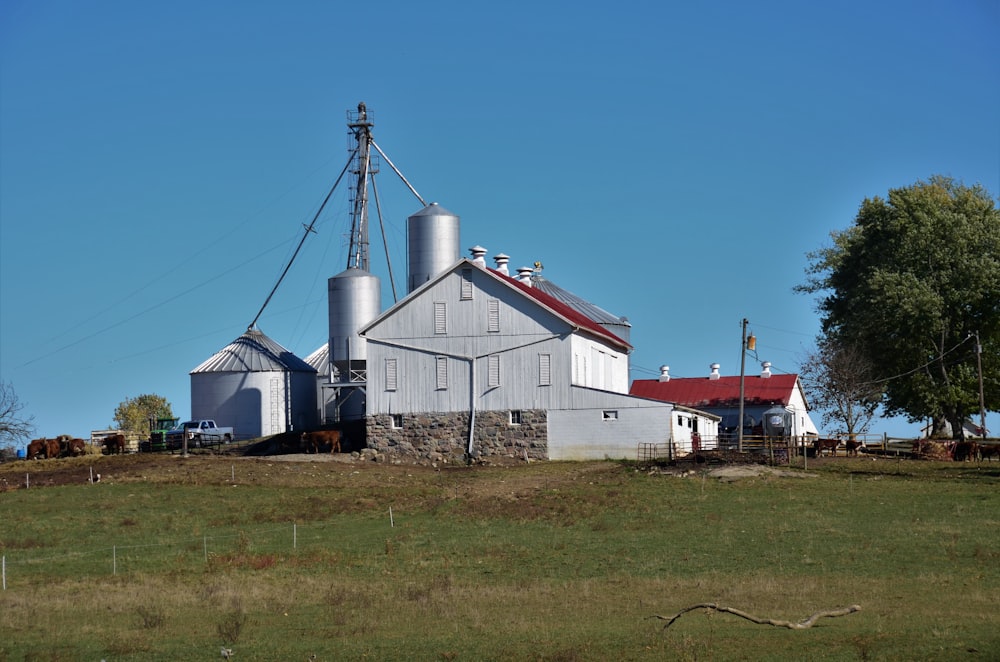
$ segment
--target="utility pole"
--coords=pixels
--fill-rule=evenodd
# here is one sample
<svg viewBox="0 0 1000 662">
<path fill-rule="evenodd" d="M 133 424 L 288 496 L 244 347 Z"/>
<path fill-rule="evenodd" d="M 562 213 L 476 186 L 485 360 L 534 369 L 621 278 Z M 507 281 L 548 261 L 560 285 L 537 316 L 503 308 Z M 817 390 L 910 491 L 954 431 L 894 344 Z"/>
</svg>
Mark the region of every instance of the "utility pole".
<svg viewBox="0 0 1000 662">
<path fill-rule="evenodd" d="M 745 364 L 746 342 L 746 333 L 748 322 L 747 318 L 742 318 L 741 354 L 740 379 L 739 397 L 738 422 L 737 421 L 738 431 L 738 452 L 742 453 L 743 449 L 744 408 L 745 388 Z"/>
<path fill-rule="evenodd" d="M 980 419 L 981 437 L 985 440 L 987 435 L 984 393 L 983 379 L 981 359 L 982 348 L 980 342 L 979 333 L 977 330 L 975 334 L 976 340 L 976 350 L 979 392 L 980 412 Z"/>
</svg>

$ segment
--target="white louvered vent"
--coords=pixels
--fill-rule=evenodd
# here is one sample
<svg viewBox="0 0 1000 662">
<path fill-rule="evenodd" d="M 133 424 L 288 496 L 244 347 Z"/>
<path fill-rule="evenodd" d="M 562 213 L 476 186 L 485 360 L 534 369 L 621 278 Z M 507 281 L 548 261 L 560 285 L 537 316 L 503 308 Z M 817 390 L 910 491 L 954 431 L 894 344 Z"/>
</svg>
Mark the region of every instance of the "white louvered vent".
<svg viewBox="0 0 1000 662">
<path fill-rule="evenodd" d="M 538 355 L 539 363 L 539 386 L 546 386 L 551 385 L 551 354 L 544 353 Z"/>
<path fill-rule="evenodd" d="M 385 375 L 386 391 L 395 391 L 397 388 L 397 358 L 387 358 L 385 361 Z"/>
<path fill-rule="evenodd" d="M 448 357 L 440 356 L 436 358 L 436 369 L 437 389 L 444 390 L 448 388 Z"/>
<path fill-rule="evenodd" d="M 488 304 L 488 332 L 495 333 L 500 332 L 500 303 L 498 299 L 489 299 Z"/>
<path fill-rule="evenodd" d="M 491 355 L 486 358 L 488 358 L 488 386 L 491 388 L 500 387 L 500 355 Z"/>
<path fill-rule="evenodd" d="M 446 302 L 434 302 L 434 330 L 435 334 L 447 334 L 447 325 Z"/>
</svg>

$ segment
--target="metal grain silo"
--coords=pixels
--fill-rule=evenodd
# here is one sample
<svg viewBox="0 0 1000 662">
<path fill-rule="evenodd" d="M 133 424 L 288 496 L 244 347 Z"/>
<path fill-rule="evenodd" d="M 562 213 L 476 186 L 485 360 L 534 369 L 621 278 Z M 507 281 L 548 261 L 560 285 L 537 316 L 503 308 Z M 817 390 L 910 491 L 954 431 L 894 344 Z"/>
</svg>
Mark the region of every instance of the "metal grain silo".
<svg viewBox="0 0 1000 662">
<path fill-rule="evenodd" d="M 232 426 L 238 440 L 271 435 L 291 430 L 308 429 L 316 425 L 316 370 L 304 361 L 255 328 L 249 330 L 191 371 L 191 419 L 214 419 L 219 426 Z"/>
<path fill-rule="evenodd" d="M 459 217 L 435 203 L 432 203 L 420 211 L 408 217 L 407 228 L 408 262 L 408 292 L 411 292 L 458 261 L 460 254 Z"/>
<path fill-rule="evenodd" d="M 363 391 L 367 358 L 366 341 L 357 334 L 359 330 L 379 315 L 381 299 L 380 282 L 377 277 L 359 268 L 352 267 L 328 279 L 329 333 L 329 356 L 336 375 L 335 382 L 339 384 L 359 384 L 358 388 L 343 387 L 337 401 L 337 408 L 340 419 L 351 420 L 362 418 L 365 414 Z"/>
</svg>

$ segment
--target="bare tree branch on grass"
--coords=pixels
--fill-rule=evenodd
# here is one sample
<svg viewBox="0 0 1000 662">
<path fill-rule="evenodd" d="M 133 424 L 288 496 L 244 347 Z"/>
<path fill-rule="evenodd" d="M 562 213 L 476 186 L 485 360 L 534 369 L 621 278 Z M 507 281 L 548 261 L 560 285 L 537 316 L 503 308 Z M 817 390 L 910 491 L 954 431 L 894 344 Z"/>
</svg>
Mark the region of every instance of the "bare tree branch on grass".
<svg viewBox="0 0 1000 662">
<path fill-rule="evenodd" d="M 845 616 L 862 610 L 860 605 L 851 605 L 844 608 L 817 612 L 804 620 L 796 622 L 757 617 L 735 608 L 722 606 L 715 603 L 701 603 L 683 609 L 672 617 L 654 615 L 655 618 L 668 621 L 663 629 L 665 630 L 684 614 L 697 609 L 704 609 L 733 614 L 757 624 L 764 624 L 796 630 L 810 629 L 820 618 Z"/>
</svg>

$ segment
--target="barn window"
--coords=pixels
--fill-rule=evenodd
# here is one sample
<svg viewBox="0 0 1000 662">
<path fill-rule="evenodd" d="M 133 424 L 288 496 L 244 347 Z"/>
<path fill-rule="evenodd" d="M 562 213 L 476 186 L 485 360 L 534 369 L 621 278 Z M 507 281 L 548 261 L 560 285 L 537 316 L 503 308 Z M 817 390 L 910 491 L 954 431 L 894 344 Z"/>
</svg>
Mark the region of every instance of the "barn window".
<svg viewBox="0 0 1000 662">
<path fill-rule="evenodd" d="M 390 422 L 391 428 L 398 429 L 403 427 L 403 418 L 402 414 L 394 414 L 390 416 Z"/>
<path fill-rule="evenodd" d="M 490 332 L 495 333 L 500 331 L 500 307 L 498 299 L 488 299 L 488 326 L 487 331 Z"/>
<path fill-rule="evenodd" d="M 397 388 L 397 358 L 387 358 L 385 361 L 385 384 L 386 382 L 385 390 L 390 391 L 395 391 Z"/>
<path fill-rule="evenodd" d="M 618 410 L 603 410 L 603 420 L 608 421 L 613 421 L 618 419 Z"/>
<path fill-rule="evenodd" d="M 495 354 L 487 356 L 488 362 L 488 387 L 493 388 L 501 386 L 500 367 L 500 355 Z"/>
<path fill-rule="evenodd" d="M 434 334 L 447 334 L 447 327 L 446 302 L 434 302 Z"/>
<path fill-rule="evenodd" d="M 546 386 L 551 385 L 551 354 L 544 353 L 538 355 L 539 365 L 539 386 Z"/>
<path fill-rule="evenodd" d="M 463 269 L 461 272 L 461 287 L 460 300 L 473 300 L 473 294 L 472 269 Z"/>
<path fill-rule="evenodd" d="M 444 390 L 448 388 L 448 358 L 443 356 L 438 356 L 436 359 L 436 370 L 437 390 Z"/>
<path fill-rule="evenodd" d="M 519 410 L 510 410 L 510 425 L 522 425 L 522 412 Z"/>
<path fill-rule="evenodd" d="M 683 416 L 678 416 L 677 421 L 679 426 L 683 426 L 684 424 L 684 420 Z"/>
</svg>

